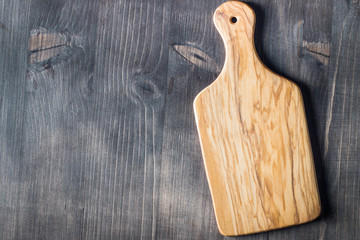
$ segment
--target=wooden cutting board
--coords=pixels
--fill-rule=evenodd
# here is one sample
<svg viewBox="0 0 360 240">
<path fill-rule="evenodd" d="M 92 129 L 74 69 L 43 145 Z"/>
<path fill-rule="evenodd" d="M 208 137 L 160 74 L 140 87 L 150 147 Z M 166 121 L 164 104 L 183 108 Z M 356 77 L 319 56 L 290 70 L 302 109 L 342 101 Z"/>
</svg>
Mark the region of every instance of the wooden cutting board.
<svg viewBox="0 0 360 240">
<path fill-rule="evenodd" d="M 214 13 L 214 22 L 225 44 L 226 54 L 225 64 L 218 78 L 198 95 L 194 102 L 195 115 L 205 167 L 219 229 L 223 235 L 240 235 L 264 231 L 308 222 L 319 216 L 321 207 L 311 147 L 301 91 L 294 83 L 274 73 L 265 67 L 258 57 L 254 45 L 255 13 L 247 4 L 235 1 L 223 3 Z"/>
</svg>

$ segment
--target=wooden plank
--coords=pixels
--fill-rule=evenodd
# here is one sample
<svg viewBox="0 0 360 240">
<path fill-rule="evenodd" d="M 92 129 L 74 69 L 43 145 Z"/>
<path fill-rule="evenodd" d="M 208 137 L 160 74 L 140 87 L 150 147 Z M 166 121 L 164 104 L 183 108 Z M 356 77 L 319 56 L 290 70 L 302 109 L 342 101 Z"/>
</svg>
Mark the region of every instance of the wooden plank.
<svg viewBox="0 0 360 240">
<path fill-rule="evenodd" d="M 360 71 L 360 25 L 359 27 L 360 18 L 359 9 L 360 5 L 358 1 L 333 1 L 332 44 L 329 77 L 329 82 L 325 90 L 329 97 L 324 135 L 324 170 L 326 181 L 326 186 L 328 197 L 328 205 L 324 237 L 327 239 L 360 239 L 360 214 L 359 210 L 360 188 L 358 184 L 360 175 L 360 164 L 359 160 L 360 148 L 358 141 L 360 134 L 359 124 L 360 120 L 360 110 L 359 101 L 360 85 L 359 81 Z"/>
<path fill-rule="evenodd" d="M 89 149 L 97 149 L 88 147 L 94 134 L 87 127 L 91 106 L 92 94 L 91 83 L 94 70 L 94 48 L 96 37 L 97 7 L 94 2 L 80 1 L 76 2 L 66 1 L 58 1 L 54 3 L 45 3 L 41 1 L 33 1 L 27 12 L 31 14 L 28 20 L 29 28 L 23 31 L 26 37 L 26 49 L 21 49 L 27 58 L 22 59 L 26 67 L 22 81 L 26 82 L 24 110 L 24 114 L 16 117 L 23 119 L 21 144 L 23 156 L 20 160 L 14 158 L 9 161 L 18 161 L 24 166 L 19 173 L 19 179 L 18 196 L 19 200 L 18 239 L 55 239 L 59 238 L 74 239 L 80 239 L 83 233 L 85 209 L 84 200 L 94 197 L 86 196 L 90 189 L 84 187 L 86 167 L 89 162 L 85 156 Z"/>
<path fill-rule="evenodd" d="M 24 233 L 28 232 L 28 227 L 23 223 L 31 214 L 31 207 L 23 201 L 22 191 L 29 188 L 31 184 L 23 174 L 27 168 L 26 161 L 27 157 L 24 151 L 24 142 L 25 106 L 27 98 L 26 89 L 27 82 L 25 81 L 28 40 L 29 24 L 29 13 L 30 5 L 28 1 L 11 1 L 1 0 L 0 3 L 0 239 L 20 239 L 25 237 Z"/>
<path fill-rule="evenodd" d="M 162 135 L 164 111 L 163 106 L 165 98 L 168 50 L 168 2 L 156 0 L 152 1 L 108 1 L 102 2 L 99 9 L 98 34 L 96 45 L 96 70 L 94 74 L 94 88 L 96 92 L 94 112 L 94 128 L 107 150 L 105 155 L 91 161 L 102 163 L 101 168 L 94 168 L 88 173 L 88 177 L 93 179 L 102 190 L 98 192 L 98 198 L 85 202 L 89 212 L 85 220 L 87 225 L 85 233 L 86 238 L 93 238 L 98 235 L 106 239 L 149 239 L 154 237 L 156 233 L 157 203 L 160 174 Z M 101 224 L 102 228 L 98 228 L 98 233 L 93 233 L 93 227 Z M 100 173 L 101 178 L 95 180 L 93 176 Z M 92 184 L 88 183 L 88 188 L 93 188 Z"/>
</svg>

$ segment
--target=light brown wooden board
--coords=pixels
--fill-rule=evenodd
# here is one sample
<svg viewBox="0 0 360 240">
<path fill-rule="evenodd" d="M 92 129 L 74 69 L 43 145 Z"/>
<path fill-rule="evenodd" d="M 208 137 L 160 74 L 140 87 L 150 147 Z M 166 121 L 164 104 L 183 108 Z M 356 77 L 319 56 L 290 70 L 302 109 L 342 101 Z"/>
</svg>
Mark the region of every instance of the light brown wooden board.
<svg viewBox="0 0 360 240">
<path fill-rule="evenodd" d="M 207 175 L 219 230 L 224 235 L 240 235 L 280 228 L 303 223 L 313 220 L 320 214 L 320 201 L 310 141 L 301 91 L 294 83 L 272 72 L 263 65 L 256 53 L 254 45 L 254 37 L 255 15 L 253 10 L 245 4 L 237 1 L 231 1 L 223 4 L 214 12 L 214 23 L 225 43 L 226 55 L 225 64 L 218 78 L 198 95 L 194 102 L 195 116 Z"/>
</svg>

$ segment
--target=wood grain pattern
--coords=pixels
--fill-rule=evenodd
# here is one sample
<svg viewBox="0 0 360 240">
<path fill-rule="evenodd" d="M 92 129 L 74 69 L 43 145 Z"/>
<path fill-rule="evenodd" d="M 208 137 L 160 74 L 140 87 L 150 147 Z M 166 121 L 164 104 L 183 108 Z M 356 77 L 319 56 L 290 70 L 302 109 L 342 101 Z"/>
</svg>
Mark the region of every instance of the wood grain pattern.
<svg viewBox="0 0 360 240">
<path fill-rule="evenodd" d="M 360 62 L 359 2 L 343 0 L 271 0 L 248 0 L 256 15 L 255 45 L 260 58 L 271 69 L 295 82 L 302 89 L 322 202 L 322 215 L 309 224 L 234 238 L 223 237 L 218 231 L 201 152 L 193 111 L 193 101 L 196 95 L 215 80 L 224 63 L 225 55 L 224 44 L 212 21 L 214 11 L 224 0 L 78 0 L 74 1 L 66 0 L 0 0 L 0 240 L 60 239 L 185 239 L 207 240 L 224 239 L 268 240 L 291 239 L 360 239 L 360 208 L 359 113 L 359 67 Z"/>
<path fill-rule="evenodd" d="M 231 1 L 221 5 L 214 13 L 214 22 L 225 43 L 226 53 L 224 68 L 215 82 L 201 92 L 194 101 L 194 108 L 204 160 L 217 220 L 220 232 L 225 235 L 240 235 L 269 230 L 307 222 L 319 216 L 320 212 L 320 201 L 312 152 L 301 91 L 295 84 L 273 73 L 264 66 L 257 56 L 253 42 L 255 19 L 255 14 L 249 6 L 241 2 Z"/>
</svg>

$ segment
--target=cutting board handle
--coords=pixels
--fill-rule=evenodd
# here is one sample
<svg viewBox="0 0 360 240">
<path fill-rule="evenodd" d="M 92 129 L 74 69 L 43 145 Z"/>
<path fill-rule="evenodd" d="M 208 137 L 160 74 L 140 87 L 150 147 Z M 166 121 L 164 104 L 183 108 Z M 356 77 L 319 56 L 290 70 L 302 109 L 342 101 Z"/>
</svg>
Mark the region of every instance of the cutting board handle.
<svg viewBox="0 0 360 240">
<path fill-rule="evenodd" d="M 213 21 L 224 42 L 226 51 L 226 57 L 223 70 L 227 72 L 228 68 L 234 69 L 234 66 L 239 67 L 241 61 L 242 71 L 254 70 L 253 65 L 261 63 L 256 53 L 254 42 L 254 34 L 256 17 L 254 11 L 247 4 L 236 1 L 229 1 L 217 8 L 214 14 Z"/>
</svg>

